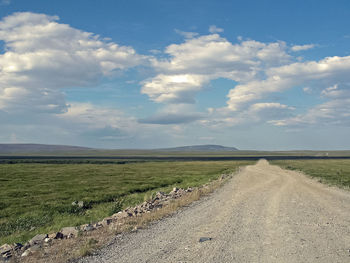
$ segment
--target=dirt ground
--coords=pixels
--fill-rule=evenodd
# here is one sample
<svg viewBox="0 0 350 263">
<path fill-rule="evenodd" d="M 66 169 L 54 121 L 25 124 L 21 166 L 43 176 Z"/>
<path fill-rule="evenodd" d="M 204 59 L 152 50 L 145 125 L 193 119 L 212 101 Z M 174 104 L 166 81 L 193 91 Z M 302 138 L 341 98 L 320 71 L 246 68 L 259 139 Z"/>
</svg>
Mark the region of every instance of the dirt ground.
<svg viewBox="0 0 350 263">
<path fill-rule="evenodd" d="M 144 229 L 134 232 L 117 236 L 113 242 L 101 250 L 97 255 L 83 259 L 81 262 L 328 262 L 350 262 L 350 192 L 321 184 L 297 172 L 284 170 L 276 166 L 269 165 L 268 161 L 262 160 L 256 164 L 245 168 L 225 185 L 212 194 L 189 206 L 180 210 L 172 216 L 159 221 Z"/>
</svg>

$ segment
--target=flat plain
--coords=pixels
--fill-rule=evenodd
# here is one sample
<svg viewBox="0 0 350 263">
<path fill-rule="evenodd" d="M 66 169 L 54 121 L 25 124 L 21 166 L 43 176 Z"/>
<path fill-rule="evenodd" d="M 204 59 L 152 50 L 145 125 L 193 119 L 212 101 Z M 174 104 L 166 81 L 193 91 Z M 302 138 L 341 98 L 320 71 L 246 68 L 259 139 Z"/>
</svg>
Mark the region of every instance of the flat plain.
<svg viewBox="0 0 350 263">
<path fill-rule="evenodd" d="M 149 162 L 119 163 L 115 160 L 110 163 L 99 160 L 93 163 L 67 163 L 63 162 L 58 164 L 50 163 L 24 163 L 0 164 L 0 244 L 26 241 L 39 233 L 46 233 L 56 231 L 65 226 L 74 226 L 97 221 L 118 211 L 128 206 L 132 206 L 142 202 L 157 191 L 169 191 L 175 186 L 184 188 L 199 186 L 216 179 L 223 173 L 228 173 L 235 171 L 238 167 L 253 162 L 243 161 L 178 162 Z M 84 207 L 71 206 L 73 201 L 84 201 Z"/>
<path fill-rule="evenodd" d="M 350 159 L 337 159 L 335 160 L 286 160 L 270 161 L 271 164 L 275 164 L 280 166 L 283 168 L 290 170 L 300 171 L 313 178 L 317 178 L 319 182 L 342 187 L 350 188 Z"/>
</svg>

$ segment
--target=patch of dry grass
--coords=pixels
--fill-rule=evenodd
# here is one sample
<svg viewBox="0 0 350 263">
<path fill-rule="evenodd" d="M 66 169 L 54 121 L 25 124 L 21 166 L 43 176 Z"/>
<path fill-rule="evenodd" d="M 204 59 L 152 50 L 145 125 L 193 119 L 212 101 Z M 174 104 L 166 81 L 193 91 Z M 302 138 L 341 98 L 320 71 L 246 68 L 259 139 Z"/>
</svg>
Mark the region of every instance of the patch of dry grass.
<svg viewBox="0 0 350 263">
<path fill-rule="evenodd" d="M 85 243 L 80 249 L 79 251 L 79 255 L 83 257 L 87 256 L 92 255 L 93 251 L 94 251 L 98 248 L 97 243 L 98 245 L 98 241 L 96 239 L 92 238 L 89 238 Z"/>
</svg>

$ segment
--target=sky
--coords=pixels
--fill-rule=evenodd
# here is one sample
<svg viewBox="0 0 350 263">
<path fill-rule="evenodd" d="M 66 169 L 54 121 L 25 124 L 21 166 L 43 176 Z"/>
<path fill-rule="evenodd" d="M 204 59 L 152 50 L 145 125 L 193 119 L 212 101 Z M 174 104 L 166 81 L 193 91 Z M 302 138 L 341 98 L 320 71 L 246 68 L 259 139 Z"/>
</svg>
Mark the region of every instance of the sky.
<svg viewBox="0 0 350 263">
<path fill-rule="evenodd" d="M 350 1 L 298 0 L 289 1 L 265 0 L 228 1 L 202 0 L 150 0 L 146 1 L 102 0 L 49 1 L 43 0 L 0 0 L 0 143 L 31 143 L 58 144 L 119 149 L 131 148 L 142 149 L 204 144 L 218 144 L 246 150 L 350 150 Z"/>
</svg>

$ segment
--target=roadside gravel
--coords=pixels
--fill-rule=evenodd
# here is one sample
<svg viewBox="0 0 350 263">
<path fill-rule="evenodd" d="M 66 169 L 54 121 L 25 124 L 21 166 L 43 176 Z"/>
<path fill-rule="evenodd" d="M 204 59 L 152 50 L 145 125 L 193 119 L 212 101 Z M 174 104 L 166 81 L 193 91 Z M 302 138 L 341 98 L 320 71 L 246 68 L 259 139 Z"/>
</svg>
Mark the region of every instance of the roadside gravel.
<svg viewBox="0 0 350 263">
<path fill-rule="evenodd" d="M 328 262 L 350 262 L 350 192 L 332 187 L 325 186 L 297 172 L 284 170 L 276 166 L 269 165 L 267 161 L 261 160 L 256 164 L 245 168 L 225 185 L 212 194 L 192 204 L 188 207 L 181 209 L 172 216 L 154 223 L 146 229 L 116 236 L 114 241 L 99 251 L 97 255 L 81 259 L 80 263 L 135 262 Z"/>
</svg>

